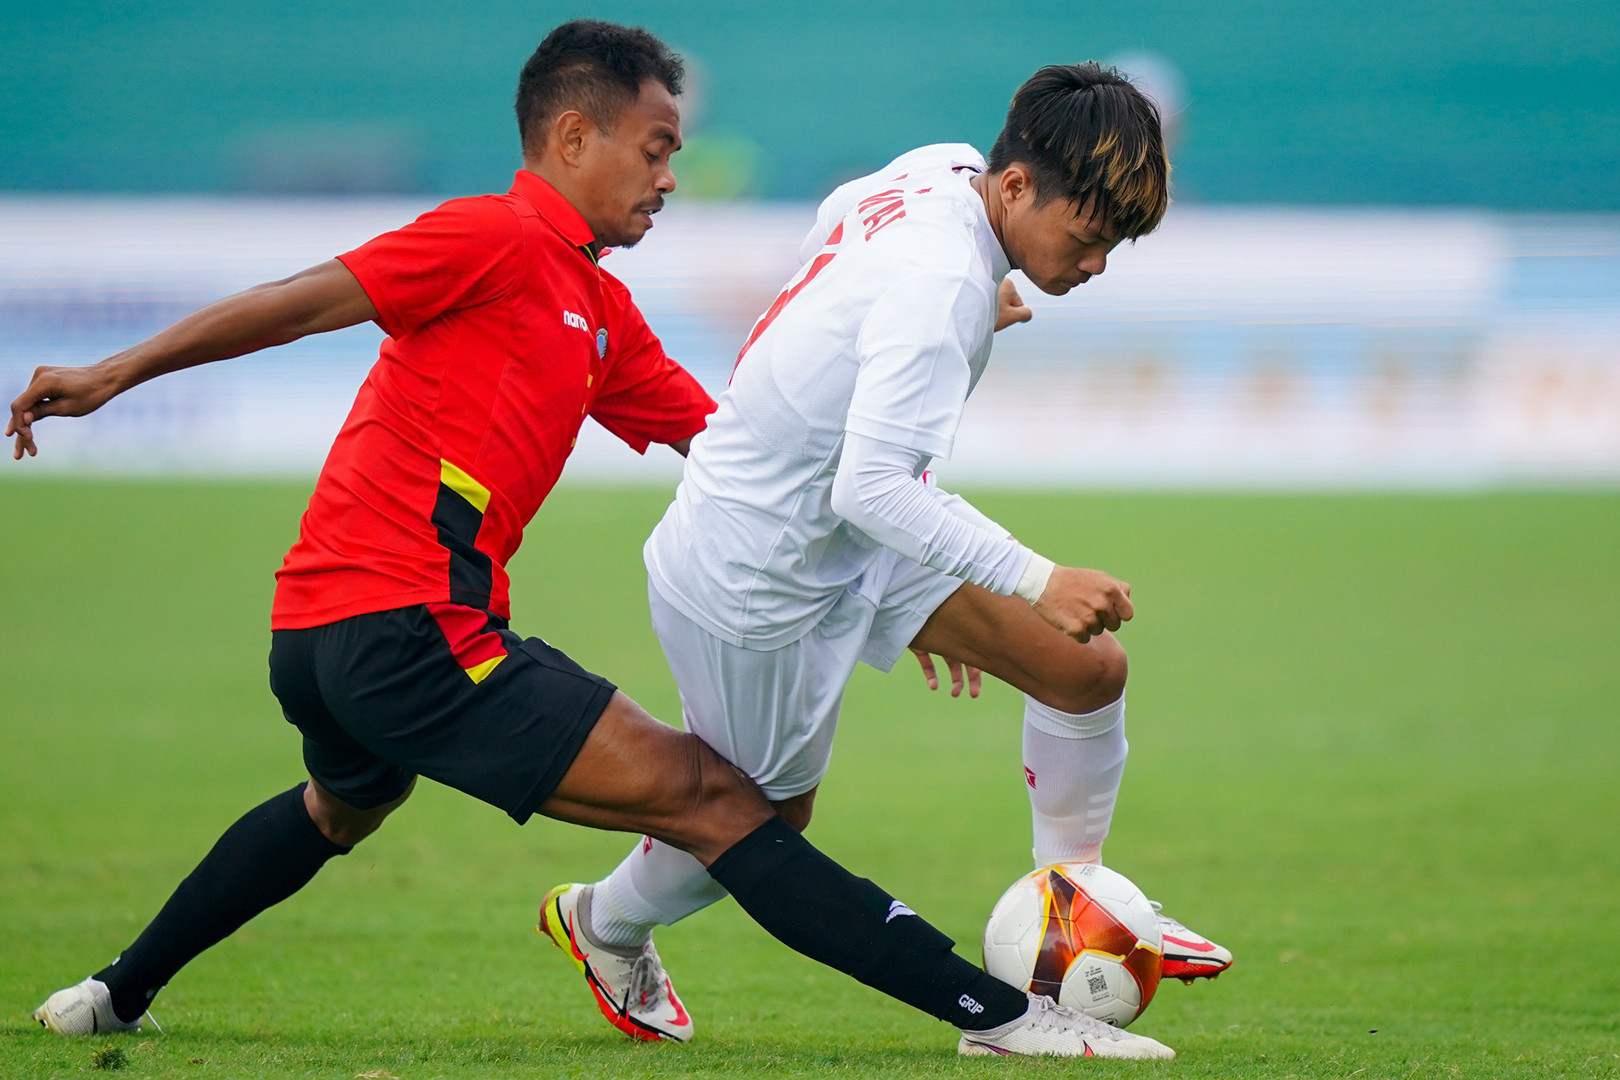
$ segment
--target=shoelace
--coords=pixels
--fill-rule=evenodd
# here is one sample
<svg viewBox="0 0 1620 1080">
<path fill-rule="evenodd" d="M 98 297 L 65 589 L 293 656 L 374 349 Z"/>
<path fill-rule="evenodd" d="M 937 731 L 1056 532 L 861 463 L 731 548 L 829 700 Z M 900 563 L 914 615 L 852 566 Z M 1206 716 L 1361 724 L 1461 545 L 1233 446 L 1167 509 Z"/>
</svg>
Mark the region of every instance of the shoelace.
<svg viewBox="0 0 1620 1080">
<path fill-rule="evenodd" d="M 1189 929 L 1172 917 L 1166 916 L 1162 913 L 1162 906 L 1160 902 L 1150 900 L 1149 903 L 1157 916 L 1162 928 L 1167 928 L 1174 933 L 1187 933 Z"/>
<path fill-rule="evenodd" d="M 638 1004 L 643 1007 L 661 1005 L 666 994 L 662 967 L 656 952 L 649 945 L 632 963 L 627 979 L 626 990 L 626 1002 Z"/>
<path fill-rule="evenodd" d="M 1042 996 L 1033 1000 L 1033 1007 L 1036 1013 L 1031 1019 L 1029 1025 L 1032 1029 L 1040 1031 L 1053 1031 L 1072 1030 L 1088 1038 L 1112 1041 L 1121 1041 L 1127 1037 L 1124 1031 L 1081 1012 L 1057 1005 L 1050 997 Z"/>
</svg>

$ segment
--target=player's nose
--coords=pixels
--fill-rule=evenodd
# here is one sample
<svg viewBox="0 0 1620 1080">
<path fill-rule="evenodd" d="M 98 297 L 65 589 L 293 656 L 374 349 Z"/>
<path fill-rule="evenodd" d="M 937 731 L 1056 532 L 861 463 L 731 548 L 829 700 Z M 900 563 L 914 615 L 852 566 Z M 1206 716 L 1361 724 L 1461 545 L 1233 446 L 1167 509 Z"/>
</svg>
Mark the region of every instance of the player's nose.
<svg viewBox="0 0 1620 1080">
<path fill-rule="evenodd" d="M 1099 252 L 1087 256 L 1079 262 L 1078 269 L 1088 277 L 1093 277 L 1104 273 L 1107 263 L 1107 252 Z"/>
</svg>

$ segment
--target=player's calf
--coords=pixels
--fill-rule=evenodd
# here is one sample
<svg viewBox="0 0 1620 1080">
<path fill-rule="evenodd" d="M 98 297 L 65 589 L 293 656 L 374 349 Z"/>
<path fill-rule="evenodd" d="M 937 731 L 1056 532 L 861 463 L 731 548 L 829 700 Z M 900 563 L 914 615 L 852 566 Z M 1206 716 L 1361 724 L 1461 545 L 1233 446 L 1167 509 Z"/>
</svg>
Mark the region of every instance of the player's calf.
<svg viewBox="0 0 1620 1080">
<path fill-rule="evenodd" d="M 60 1034 L 91 1034 L 110 1030 L 135 1030 L 150 1001 L 185 964 L 266 909 L 289 897 L 309 882 L 328 860 L 348 853 L 350 847 L 330 840 L 310 812 L 309 783 L 285 791 L 246 813 L 225 832 L 189 876 L 175 890 L 158 914 L 116 961 L 80 984 L 54 994 L 34 1015 L 48 1030 Z M 406 796 L 402 794 L 378 813 L 371 829 Z"/>
</svg>

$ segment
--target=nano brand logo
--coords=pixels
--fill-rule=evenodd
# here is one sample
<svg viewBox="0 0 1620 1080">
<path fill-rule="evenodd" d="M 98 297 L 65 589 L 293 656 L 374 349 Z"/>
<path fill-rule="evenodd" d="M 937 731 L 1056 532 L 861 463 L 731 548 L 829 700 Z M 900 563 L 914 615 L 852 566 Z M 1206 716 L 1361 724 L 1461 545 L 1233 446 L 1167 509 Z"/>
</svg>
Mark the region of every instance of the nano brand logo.
<svg viewBox="0 0 1620 1080">
<path fill-rule="evenodd" d="M 885 924 L 898 917 L 905 916 L 910 916 L 915 917 L 916 913 L 901 901 L 897 900 L 892 900 L 885 920 Z"/>
<path fill-rule="evenodd" d="M 584 317 L 571 311 L 564 310 L 563 315 L 563 321 L 565 325 L 590 333 L 590 329 Z"/>
</svg>

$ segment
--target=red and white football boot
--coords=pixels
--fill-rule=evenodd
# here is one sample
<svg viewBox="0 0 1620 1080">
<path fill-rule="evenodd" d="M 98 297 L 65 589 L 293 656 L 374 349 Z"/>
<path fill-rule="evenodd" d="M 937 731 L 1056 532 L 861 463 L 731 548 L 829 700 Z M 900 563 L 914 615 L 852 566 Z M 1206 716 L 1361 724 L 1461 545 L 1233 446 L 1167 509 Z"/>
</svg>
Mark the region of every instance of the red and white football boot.
<svg viewBox="0 0 1620 1080">
<path fill-rule="evenodd" d="M 1215 978 L 1232 965 L 1233 957 L 1230 951 L 1188 928 L 1178 921 L 1163 914 L 1159 902 L 1149 901 L 1157 915 L 1163 939 L 1163 957 L 1161 977 L 1167 979 L 1179 979 L 1190 985 L 1197 978 Z"/>
<path fill-rule="evenodd" d="M 651 941 L 637 949 L 621 949 L 596 942 L 589 932 L 591 886 L 564 883 L 551 890 L 541 903 L 537 930 L 567 955 L 584 975 L 603 1017 L 622 1033 L 636 1040 L 687 1042 L 693 1036 L 694 1026 L 663 967 Z"/>
</svg>

